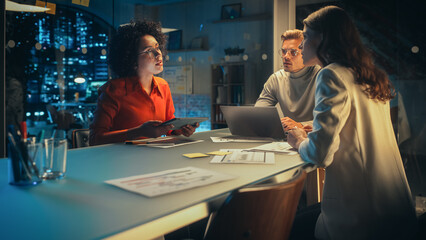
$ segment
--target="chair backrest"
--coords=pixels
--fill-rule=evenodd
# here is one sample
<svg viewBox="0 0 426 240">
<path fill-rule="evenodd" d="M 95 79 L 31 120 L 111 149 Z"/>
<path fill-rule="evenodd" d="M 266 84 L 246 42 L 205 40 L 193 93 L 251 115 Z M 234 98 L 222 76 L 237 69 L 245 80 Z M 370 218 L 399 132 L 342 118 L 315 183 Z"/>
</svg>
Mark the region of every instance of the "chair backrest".
<svg viewBox="0 0 426 240">
<path fill-rule="evenodd" d="M 279 239 L 288 239 L 294 219 L 306 176 L 306 172 L 300 169 L 298 169 L 290 181 L 278 183 L 255 185 L 257 186 L 243 188 L 232 193 L 211 220 L 205 234 L 205 239 L 231 239 L 235 240 L 242 239 L 266 239 L 270 240 Z"/>
<path fill-rule="evenodd" d="M 89 147 L 89 138 L 90 130 L 88 129 L 76 129 L 72 131 L 72 144 L 73 148 Z"/>
<path fill-rule="evenodd" d="M 75 122 L 75 119 L 72 113 L 66 110 L 58 110 L 53 106 L 51 104 L 47 104 L 46 107 L 48 113 L 49 119 L 52 123 L 57 124 L 57 129 L 64 130 L 69 130 L 71 125 Z"/>
</svg>

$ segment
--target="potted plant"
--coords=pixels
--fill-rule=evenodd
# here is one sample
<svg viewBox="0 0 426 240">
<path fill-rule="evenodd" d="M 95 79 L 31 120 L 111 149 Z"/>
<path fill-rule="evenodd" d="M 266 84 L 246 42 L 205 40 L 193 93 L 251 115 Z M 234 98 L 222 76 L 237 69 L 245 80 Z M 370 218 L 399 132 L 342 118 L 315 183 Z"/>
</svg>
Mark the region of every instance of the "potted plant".
<svg viewBox="0 0 426 240">
<path fill-rule="evenodd" d="M 225 49 L 224 48 L 225 56 L 225 60 L 230 62 L 241 61 L 241 55 L 244 53 L 245 49 L 243 48 L 239 48 L 239 46 L 235 46 L 237 47 L 229 47 Z"/>
</svg>

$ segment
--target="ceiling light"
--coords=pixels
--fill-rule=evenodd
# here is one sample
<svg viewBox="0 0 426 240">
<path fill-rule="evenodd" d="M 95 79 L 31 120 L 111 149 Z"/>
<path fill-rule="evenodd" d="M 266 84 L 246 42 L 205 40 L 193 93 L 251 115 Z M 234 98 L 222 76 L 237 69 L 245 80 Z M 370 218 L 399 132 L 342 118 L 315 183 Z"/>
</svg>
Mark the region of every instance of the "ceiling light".
<svg viewBox="0 0 426 240">
<path fill-rule="evenodd" d="M 74 80 L 74 82 L 80 84 L 85 82 L 86 80 L 83 74 L 79 73 L 79 75 L 78 73 Z"/>
</svg>

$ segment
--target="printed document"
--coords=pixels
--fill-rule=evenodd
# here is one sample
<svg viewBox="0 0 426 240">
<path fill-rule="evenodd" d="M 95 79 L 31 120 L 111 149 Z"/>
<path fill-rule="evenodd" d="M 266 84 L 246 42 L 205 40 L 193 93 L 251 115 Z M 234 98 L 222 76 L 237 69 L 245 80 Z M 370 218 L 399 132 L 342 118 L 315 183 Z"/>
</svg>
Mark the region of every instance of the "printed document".
<svg viewBox="0 0 426 240">
<path fill-rule="evenodd" d="M 155 173 L 140 175 L 104 181 L 107 183 L 124 189 L 129 191 L 138 193 L 148 197 L 153 197 L 183 190 L 197 187 L 212 184 L 218 182 L 230 180 L 236 178 L 236 176 L 221 173 L 204 169 L 193 167 L 186 167 L 184 168 L 168 170 Z"/>
<path fill-rule="evenodd" d="M 212 163 L 234 163 L 255 164 L 274 164 L 275 160 L 274 153 L 270 152 L 254 152 L 252 151 L 250 152 L 243 149 L 222 149 L 219 151 L 226 152 L 232 152 L 232 154 L 220 156 L 216 156 L 209 162 Z"/>
<path fill-rule="evenodd" d="M 212 141 L 212 142 L 216 143 L 235 142 L 255 142 L 253 143 L 260 142 L 272 142 L 275 140 L 271 138 L 252 137 L 247 137 L 237 136 L 229 135 L 231 136 L 219 137 L 210 137 Z"/>
<path fill-rule="evenodd" d="M 274 142 L 270 143 L 247 149 L 245 150 L 248 151 L 255 151 L 268 152 L 283 153 L 289 155 L 294 155 L 298 153 L 296 149 L 295 149 L 286 142 Z"/>
</svg>

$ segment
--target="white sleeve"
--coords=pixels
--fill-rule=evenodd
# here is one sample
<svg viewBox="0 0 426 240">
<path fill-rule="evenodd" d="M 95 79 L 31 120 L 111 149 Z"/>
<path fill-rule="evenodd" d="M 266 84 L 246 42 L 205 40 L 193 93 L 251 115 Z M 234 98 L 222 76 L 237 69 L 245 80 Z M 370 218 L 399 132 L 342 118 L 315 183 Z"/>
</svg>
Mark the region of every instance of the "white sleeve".
<svg viewBox="0 0 426 240">
<path fill-rule="evenodd" d="M 340 133 L 348 118 L 351 106 L 348 91 L 342 80 L 331 69 L 322 69 L 318 75 L 316 85 L 313 130 L 303 142 L 299 145 L 299 152 L 303 160 L 307 162 L 310 162 L 322 167 L 326 167 L 332 163 L 334 154 L 338 150 L 340 143 Z"/>
</svg>

